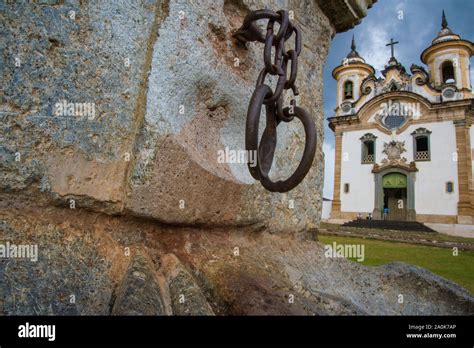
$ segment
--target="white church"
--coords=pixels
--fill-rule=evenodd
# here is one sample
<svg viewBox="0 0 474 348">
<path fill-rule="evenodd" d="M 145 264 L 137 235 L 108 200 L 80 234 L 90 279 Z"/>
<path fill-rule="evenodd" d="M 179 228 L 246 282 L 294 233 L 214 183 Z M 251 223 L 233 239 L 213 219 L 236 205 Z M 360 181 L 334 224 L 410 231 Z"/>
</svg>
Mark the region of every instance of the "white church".
<svg viewBox="0 0 474 348">
<path fill-rule="evenodd" d="M 474 53 L 474 45 L 471 41 L 463 39 L 449 28 L 443 11 L 442 28 L 431 44 L 421 54 L 421 60 L 427 67 L 412 65 L 409 73 L 394 57 L 394 45 L 398 43 L 391 40 L 392 55 L 380 78 L 376 77 L 374 68 L 359 55 L 353 39 L 350 53 L 333 71 L 333 76 L 337 81 L 337 106 L 333 117 L 328 118 L 329 124 L 335 135 L 335 161 L 334 194 L 331 210 L 331 218 L 350 220 L 361 214 L 365 217 L 371 214 L 374 219 L 404 220 L 437 223 L 447 223 L 474 224 L 473 156 L 474 132 L 472 125 L 474 117 L 474 98 L 470 78 L 470 58 Z"/>
</svg>

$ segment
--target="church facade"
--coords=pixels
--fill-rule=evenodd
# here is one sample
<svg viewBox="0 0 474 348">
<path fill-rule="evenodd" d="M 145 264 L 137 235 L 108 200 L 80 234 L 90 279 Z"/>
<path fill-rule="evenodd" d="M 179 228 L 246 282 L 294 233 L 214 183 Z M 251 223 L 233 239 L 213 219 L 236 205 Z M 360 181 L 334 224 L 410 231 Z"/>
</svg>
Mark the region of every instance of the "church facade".
<svg viewBox="0 0 474 348">
<path fill-rule="evenodd" d="M 395 57 L 393 46 L 396 42 L 391 41 L 392 55 L 380 78 L 375 77 L 375 70 L 358 53 L 353 39 L 350 54 L 333 71 L 333 76 L 337 81 L 337 105 L 334 116 L 328 119 L 330 127 L 335 133 L 335 162 L 334 195 L 331 214 L 332 219 L 354 219 L 360 214 L 367 216 L 370 212 L 374 219 L 404 220 L 425 222 L 474 224 L 473 156 L 474 132 L 471 126 L 474 118 L 474 98 L 470 78 L 470 58 L 474 53 L 474 44 L 456 34 L 449 28 L 443 11 L 442 28 L 430 46 L 421 53 L 421 60 L 427 67 L 412 65 L 409 73 Z"/>
</svg>

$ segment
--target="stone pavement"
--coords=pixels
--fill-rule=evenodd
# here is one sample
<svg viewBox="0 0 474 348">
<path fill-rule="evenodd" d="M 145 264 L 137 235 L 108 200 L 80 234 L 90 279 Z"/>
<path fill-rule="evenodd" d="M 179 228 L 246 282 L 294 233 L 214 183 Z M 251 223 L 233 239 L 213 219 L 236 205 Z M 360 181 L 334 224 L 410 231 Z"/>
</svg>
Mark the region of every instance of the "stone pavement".
<svg viewBox="0 0 474 348">
<path fill-rule="evenodd" d="M 470 238 L 474 238 L 474 225 L 458 224 L 450 224 L 430 223 L 426 223 L 424 224 L 437 232 L 445 234 L 454 236 Z"/>
</svg>

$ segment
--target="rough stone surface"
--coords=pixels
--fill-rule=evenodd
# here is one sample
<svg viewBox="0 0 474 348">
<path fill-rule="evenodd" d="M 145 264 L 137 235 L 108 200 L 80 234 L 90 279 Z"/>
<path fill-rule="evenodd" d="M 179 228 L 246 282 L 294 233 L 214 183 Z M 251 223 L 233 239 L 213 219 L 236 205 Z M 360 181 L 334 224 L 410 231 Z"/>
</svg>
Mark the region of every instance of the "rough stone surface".
<svg viewBox="0 0 474 348">
<path fill-rule="evenodd" d="M 212 315 L 214 314 L 204 295 L 192 276 L 181 263 L 177 257 L 173 254 L 168 254 L 162 257 L 163 271 L 165 275 L 170 292 L 173 314 L 178 315 Z"/>
<path fill-rule="evenodd" d="M 352 28 L 361 22 L 361 19 L 367 15 L 367 11 L 378 0 L 350 0 L 343 3 L 336 0 L 316 0 L 316 1 L 323 12 L 327 15 L 330 20 L 332 25 L 337 32 L 342 32 Z"/>
<path fill-rule="evenodd" d="M 155 272 L 148 264 L 145 258 L 141 256 L 136 256 L 133 259 L 121 283 L 118 288 L 116 298 L 113 305 L 112 315 L 164 315 L 165 313 L 161 298 L 161 291 L 155 276 Z"/>
<path fill-rule="evenodd" d="M 118 1 L 109 2 L 18 2 L 0 5 L 2 46 L 6 48 L 0 56 L 2 83 L 0 116 L 1 120 L 0 170 L 2 191 L 38 190 L 53 203 L 67 206 L 73 198 L 77 207 L 151 218 L 167 223 L 218 226 L 264 225 L 273 231 L 300 230 L 317 227 L 321 202 L 323 163 L 322 145 L 323 139 L 322 72 L 333 30 L 327 18 L 315 2 L 285 1 L 276 2 L 229 0 L 192 2 L 186 1 Z M 237 151 L 244 150 L 244 133 L 246 110 L 258 73 L 263 66 L 262 44 L 251 43 L 248 51 L 238 46 L 232 36 L 248 12 L 263 7 L 290 9 L 303 34 L 304 45 L 299 61 L 298 104 L 309 110 L 318 126 L 318 146 L 313 168 L 300 186 L 287 194 L 269 193 L 250 177 L 245 163 L 218 163 L 218 151 L 226 148 Z M 271 177 L 284 179 L 295 169 L 302 154 L 304 137 L 302 125 L 297 121 L 279 126 L 277 151 Z M 64 100 L 70 103 L 94 103 L 94 116 L 56 115 L 56 104 Z M 289 200 L 293 200 L 295 209 L 289 209 Z"/>
<path fill-rule="evenodd" d="M 367 267 L 345 259 L 325 257 L 323 245 L 315 241 L 298 239 L 288 236 L 244 229 L 219 228 L 204 232 L 196 228 L 183 228 L 178 231 L 171 226 L 160 226 L 153 222 L 69 209 L 48 207 L 38 211 L 36 206 L 16 208 L 14 201 L 0 204 L 1 239 L 27 243 L 38 243 L 39 260 L 35 263 L 25 260 L 0 262 L 0 306 L 2 314 L 113 314 L 238 315 L 352 315 L 356 314 L 383 315 L 465 315 L 474 313 L 474 299 L 468 291 L 424 269 L 398 262 L 377 267 Z M 70 294 L 75 294 L 75 305 L 69 303 Z M 399 294 L 404 295 L 404 303 L 398 303 Z M 185 306 L 179 302 L 182 293 Z"/>
<path fill-rule="evenodd" d="M 16 245 L 21 244 L 38 245 L 38 261 L 34 262 L 23 259 L 0 259 L 0 301 L 1 315 L 109 315 L 109 303 L 112 293 L 113 284 L 108 272 L 111 266 L 108 260 L 104 258 L 102 247 L 95 244 L 92 239 L 90 232 L 82 230 L 75 224 L 65 221 L 55 224 L 43 218 L 41 212 L 26 216 L 19 210 L 15 210 L 15 218 L 6 220 L 0 220 L 0 241 L 4 245 L 8 242 Z"/>
<path fill-rule="evenodd" d="M 242 2 L 221 0 L 202 3 L 182 2 L 169 2 L 169 16 L 161 23 L 158 37 L 153 50 L 145 116 L 143 129 L 137 141 L 140 149 L 137 164 L 133 170 L 130 197 L 125 209 L 172 223 L 197 223 L 209 225 L 236 225 L 263 222 L 273 230 L 311 228 L 317 225 L 320 200 L 322 169 L 322 127 L 318 128 L 318 153 L 312 170 L 303 183 L 289 194 L 273 194 L 266 191 L 250 177 L 245 163 L 217 164 L 217 152 L 224 149 L 243 150 L 245 117 L 256 77 L 263 66 L 261 44 L 249 44 L 249 51 L 238 47 L 231 35 L 240 25 L 247 11 L 265 7 L 263 1 Z M 291 8 L 295 13 L 296 20 L 302 29 L 305 45 L 299 60 L 299 104 L 310 110 L 317 124 L 322 124 L 322 70 L 324 58 L 327 54 L 331 34 L 328 21 L 314 2 L 288 1 L 279 6 Z M 277 154 L 272 177 L 284 177 L 291 174 L 302 154 L 304 139 L 302 126 L 297 121 L 279 128 Z M 294 199 L 296 209 L 288 210 L 288 199 Z M 180 200 L 184 201 L 186 209 L 178 210 Z M 240 59 L 239 67 L 234 66 L 234 58 Z M 178 112 L 183 106 L 183 114 Z M 178 16 L 181 10 L 183 19 Z"/>
</svg>

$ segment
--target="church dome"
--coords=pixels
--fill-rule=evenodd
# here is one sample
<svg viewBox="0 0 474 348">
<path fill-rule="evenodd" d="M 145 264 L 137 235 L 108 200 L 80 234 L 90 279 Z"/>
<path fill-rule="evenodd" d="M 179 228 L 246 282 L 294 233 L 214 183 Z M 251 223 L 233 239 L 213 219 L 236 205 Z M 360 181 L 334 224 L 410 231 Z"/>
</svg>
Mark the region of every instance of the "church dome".
<svg viewBox="0 0 474 348">
<path fill-rule="evenodd" d="M 354 50 L 352 50 L 347 56 L 347 58 L 361 58 L 358 52 Z"/>
<path fill-rule="evenodd" d="M 442 12 L 442 27 L 437 36 L 432 42 L 432 44 L 436 44 L 437 43 L 446 41 L 459 40 L 461 39 L 459 35 L 455 34 L 448 26 L 444 10 Z"/>
<path fill-rule="evenodd" d="M 452 35 L 454 34 L 452 30 L 448 27 L 444 28 L 442 28 L 438 33 L 438 38 L 442 36 L 448 35 Z"/>
<path fill-rule="evenodd" d="M 365 61 L 359 54 L 356 49 L 355 40 L 354 36 L 353 34 L 351 46 L 351 50 L 348 54 L 344 60 L 350 64 L 351 63 L 365 63 Z"/>
<path fill-rule="evenodd" d="M 332 74 L 333 78 L 337 80 L 341 77 L 340 73 L 346 74 L 359 75 L 361 79 L 367 76 L 375 73 L 375 69 L 364 60 L 357 51 L 356 48 L 354 36 L 352 38 L 351 50 L 347 55 L 341 62 L 341 64 L 333 69 Z M 355 88 L 358 89 L 360 80 Z"/>
</svg>

